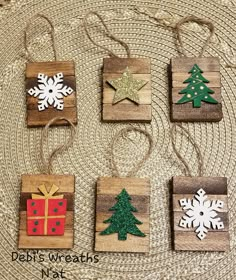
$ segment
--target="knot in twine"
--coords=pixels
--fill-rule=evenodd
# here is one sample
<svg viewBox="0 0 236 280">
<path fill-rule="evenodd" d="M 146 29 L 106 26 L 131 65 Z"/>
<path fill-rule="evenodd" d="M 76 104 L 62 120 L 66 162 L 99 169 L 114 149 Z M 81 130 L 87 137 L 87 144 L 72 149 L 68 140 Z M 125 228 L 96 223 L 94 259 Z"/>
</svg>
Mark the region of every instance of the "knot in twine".
<svg viewBox="0 0 236 280">
<path fill-rule="evenodd" d="M 112 176 L 116 177 L 120 177 L 120 174 L 118 170 L 118 167 L 115 161 L 114 150 L 115 146 L 117 142 L 120 137 L 126 137 L 128 133 L 132 131 L 141 133 L 141 134 L 145 135 L 149 142 L 149 148 L 148 150 L 142 159 L 128 172 L 126 177 L 134 177 L 138 171 L 150 156 L 153 148 L 153 139 L 151 135 L 146 131 L 138 128 L 133 127 L 129 127 L 121 130 L 116 134 L 112 141 L 111 148 L 111 162 L 112 172 Z"/>
<path fill-rule="evenodd" d="M 176 143 L 175 145 L 176 140 L 177 128 L 178 126 L 181 130 L 181 134 L 186 136 L 189 140 L 195 149 L 197 153 L 198 165 L 198 175 L 200 178 L 203 174 L 203 158 L 199 147 L 190 134 L 188 130 L 181 125 L 179 124 L 174 124 L 171 129 L 170 132 L 172 146 L 175 153 L 179 160 L 181 161 L 185 168 L 185 175 L 188 176 L 192 177 L 190 170 L 190 169 L 187 163 L 176 148 Z"/>
<path fill-rule="evenodd" d="M 177 39 L 181 48 L 182 53 L 186 58 L 187 56 L 187 54 L 184 48 L 184 47 L 180 32 L 181 31 L 181 27 L 184 23 L 191 22 L 195 22 L 201 25 L 206 25 L 210 31 L 210 35 L 207 38 L 205 42 L 199 55 L 199 57 L 202 57 L 206 49 L 209 44 L 211 39 L 214 34 L 215 30 L 214 25 L 210 20 L 199 18 L 195 16 L 188 16 L 183 18 L 178 22 L 177 23 L 175 29 L 177 33 Z"/>
<path fill-rule="evenodd" d="M 33 62 L 34 60 L 31 55 L 28 46 L 28 32 L 32 23 L 36 20 L 40 18 L 44 19 L 49 25 L 50 27 L 50 31 L 52 42 L 52 46 L 54 58 L 55 62 L 57 59 L 57 55 L 55 43 L 55 32 L 54 27 L 50 19 L 44 15 L 40 14 L 38 14 L 36 15 L 30 19 L 30 20 L 27 24 L 24 33 L 24 45 L 26 53 L 26 58 L 27 56 L 28 61 Z"/>
<path fill-rule="evenodd" d="M 129 58 L 131 57 L 130 50 L 129 46 L 123 41 L 117 37 L 112 34 L 108 28 L 106 24 L 101 15 L 96 12 L 90 12 L 86 14 L 83 20 L 83 24 L 86 34 L 92 43 L 96 46 L 103 49 L 103 50 L 107 51 L 110 57 L 114 57 L 118 58 L 119 56 L 117 55 L 112 51 L 106 47 L 98 43 L 94 40 L 89 32 L 88 23 L 88 18 L 92 15 L 97 16 L 101 22 L 104 28 L 105 28 L 105 32 L 104 33 L 111 39 L 117 42 L 126 49 L 127 57 Z"/>
<path fill-rule="evenodd" d="M 69 147 L 72 146 L 75 136 L 76 132 L 74 124 L 71 121 L 64 117 L 56 117 L 52 119 L 51 119 L 44 128 L 42 132 L 41 142 L 40 149 L 40 153 L 41 159 L 43 163 L 43 173 L 47 174 L 51 174 L 52 172 L 52 163 L 55 156 L 67 150 L 68 150 Z M 60 120 L 65 120 L 70 126 L 70 136 L 67 142 L 67 143 L 61 145 L 55 148 L 51 153 L 48 159 L 47 161 L 44 156 L 44 152 L 43 147 L 45 142 L 49 143 L 48 142 L 48 133 L 49 127 L 57 121 L 59 121 Z"/>
</svg>

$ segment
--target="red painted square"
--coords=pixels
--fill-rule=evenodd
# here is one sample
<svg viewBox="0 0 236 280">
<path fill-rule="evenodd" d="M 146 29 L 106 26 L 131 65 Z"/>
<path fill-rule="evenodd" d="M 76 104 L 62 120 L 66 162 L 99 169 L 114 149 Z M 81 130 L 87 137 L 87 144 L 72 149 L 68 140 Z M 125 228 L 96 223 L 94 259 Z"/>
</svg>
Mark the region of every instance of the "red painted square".
<svg viewBox="0 0 236 280">
<path fill-rule="evenodd" d="M 50 216 L 57 216 L 64 215 L 66 214 L 67 204 L 67 199 L 49 199 L 48 204 L 49 205 L 48 214 Z"/>
<path fill-rule="evenodd" d="M 27 216 L 44 216 L 45 210 L 45 199 L 28 199 L 27 202 Z"/>
<path fill-rule="evenodd" d="M 30 235 L 44 235 L 44 223 L 45 219 L 28 219 L 27 222 L 27 234 Z"/>
<path fill-rule="evenodd" d="M 64 233 L 65 222 L 65 218 L 49 218 L 48 221 L 48 228 L 47 226 L 48 231 L 47 235 L 63 235 Z"/>
</svg>

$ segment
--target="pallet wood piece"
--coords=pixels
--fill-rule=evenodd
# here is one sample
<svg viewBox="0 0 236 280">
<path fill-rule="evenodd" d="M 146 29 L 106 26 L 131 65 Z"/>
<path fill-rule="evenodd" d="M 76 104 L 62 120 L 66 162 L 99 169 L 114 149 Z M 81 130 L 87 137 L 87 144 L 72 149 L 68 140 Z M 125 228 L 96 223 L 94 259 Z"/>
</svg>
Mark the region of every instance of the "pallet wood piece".
<svg viewBox="0 0 236 280">
<path fill-rule="evenodd" d="M 38 175 L 33 175 L 24 174 L 22 177 L 22 181 L 20 201 L 19 211 L 20 211 L 19 231 L 18 248 L 21 249 L 50 249 L 54 248 L 63 249 L 73 248 L 74 230 L 74 197 L 75 177 L 72 175 L 46 175 L 42 174 Z M 27 199 L 31 198 L 32 193 L 41 194 L 37 187 L 44 184 L 48 190 L 54 183 L 59 189 L 57 195 L 63 194 L 67 201 L 67 210 L 65 224 L 65 231 L 64 235 L 60 236 L 31 236 L 27 235 L 26 226 L 27 228 L 26 209 L 26 203 Z"/>
<path fill-rule="evenodd" d="M 48 121 L 55 117 L 65 117 L 71 121 L 72 123 L 77 124 L 77 115 L 76 94 L 76 90 L 75 67 L 73 61 L 54 61 L 52 62 L 41 62 L 27 63 L 26 68 L 26 78 L 25 83 L 26 93 L 27 115 L 27 126 L 30 127 L 45 126 L 48 122 Z M 28 90 L 31 88 L 37 87 L 38 83 L 38 74 L 42 73 L 50 77 L 61 72 L 63 73 L 63 84 L 72 88 L 74 92 L 66 97 L 63 97 L 64 105 L 64 110 L 59 110 L 50 105 L 46 110 L 40 111 L 38 109 L 38 97 L 33 97 L 28 94 Z M 67 121 L 57 121 L 52 125 L 68 125 Z"/>
<path fill-rule="evenodd" d="M 175 58 L 171 59 L 171 66 L 172 86 L 170 100 L 170 113 L 171 121 L 176 122 L 206 122 L 210 121 L 212 122 L 216 122 L 220 121 L 223 117 L 222 108 L 221 87 L 220 66 L 219 59 L 214 57 L 202 58 L 196 58 L 193 57 L 189 58 Z M 191 101 L 187 103 L 181 104 L 177 104 L 177 100 L 178 102 L 184 94 L 179 94 L 180 90 L 184 89 L 188 84 L 183 82 L 190 77 L 189 71 L 190 71 L 194 64 L 196 64 L 202 69 L 204 77 L 210 81 L 205 84 L 215 92 L 211 96 L 218 101 L 218 104 L 213 104 L 201 102 L 201 108 L 194 108 Z"/>
<path fill-rule="evenodd" d="M 151 77 L 150 60 L 145 58 L 104 58 L 103 63 L 103 97 L 102 106 L 103 104 L 102 120 L 107 122 L 132 121 L 151 122 Z M 115 104 L 111 104 L 116 91 L 107 81 L 119 78 L 123 74 L 127 67 L 128 67 L 134 78 L 135 79 L 147 81 L 147 82 L 138 92 L 140 103 L 141 104 L 137 104 L 127 98 Z"/>
<path fill-rule="evenodd" d="M 95 251 L 114 252 L 130 252 L 145 253 L 149 252 L 149 236 L 150 232 L 149 225 L 149 218 L 150 214 L 149 210 L 150 188 L 150 183 L 149 179 L 131 178 L 104 177 L 100 177 L 97 182 L 96 211 L 95 241 Z M 137 219 L 144 223 L 136 226 L 147 236 L 141 237 L 129 234 L 127 236 L 127 240 L 118 240 L 118 234 L 116 233 L 108 235 L 100 235 L 100 232 L 106 229 L 109 224 L 102 223 L 103 221 L 111 216 L 113 212 L 108 210 L 118 201 L 114 198 L 121 192 L 124 187 L 132 198 L 131 203 L 138 211 L 133 213 Z"/>
<path fill-rule="evenodd" d="M 174 249 L 184 251 L 190 250 L 191 251 L 225 251 L 229 250 L 229 232 L 228 209 L 227 186 L 227 178 L 223 177 L 173 177 L 172 184 L 173 188 L 172 201 L 174 241 Z M 206 193 L 208 200 L 222 200 L 224 203 L 224 207 L 217 212 L 219 218 L 220 217 L 224 224 L 224 229 L 215 229 L 210 228 L 205 238 L 201 240 L 196 236 L 195 228 L 192 227 L 188 228 L 184 228 L 179 226 L 179 222 L 182 217 L 186 211 L 182 210 L 179 200 L 184 198 L 188 199 L 188 198 L 192 199 L 196 193 L 201 187 Z"/>
</svg>

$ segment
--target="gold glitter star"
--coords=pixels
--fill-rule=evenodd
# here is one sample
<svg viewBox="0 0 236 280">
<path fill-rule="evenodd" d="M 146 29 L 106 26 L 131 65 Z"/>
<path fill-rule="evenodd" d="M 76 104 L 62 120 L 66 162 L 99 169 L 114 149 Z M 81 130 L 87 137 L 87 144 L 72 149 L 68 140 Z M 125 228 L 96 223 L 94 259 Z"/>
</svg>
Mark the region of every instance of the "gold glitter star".
<svg viewBox="0 0 236 280">
<path fill-rule="evenodd" d="M 120 78 L 113 80 L 109 80 L 107 81 L 110 85 L 116 89 L 112 104 L 113 103 L 114 104 L 123 100 L 127 98 L 134 102 L 138 104 L 140 103 L 138 92 L 148 81 L 134 79 L 133 76 L 128 67 L 127 67 L 125 71 Z"/>
</svg>

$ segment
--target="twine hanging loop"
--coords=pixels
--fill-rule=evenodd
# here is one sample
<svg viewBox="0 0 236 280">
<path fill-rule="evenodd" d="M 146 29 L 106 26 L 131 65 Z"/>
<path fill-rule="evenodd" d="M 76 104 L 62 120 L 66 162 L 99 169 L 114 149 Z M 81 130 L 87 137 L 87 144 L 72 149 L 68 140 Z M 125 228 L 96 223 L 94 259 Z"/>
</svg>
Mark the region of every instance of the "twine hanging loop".
<svg viewBox="0 0 236 280">
<path fill-rule="evenodd" d="M 153 139 L 151 135 L 146 131 L 138 128 L 133 127 L 129 127 L 121 130 L 117 133 L 113 139 L 111 146 L 111 160 L 112 172 L 114 177 L 120 177 L 119 170 L 118 172 L 118 167 L 115 161 L 114 150 L 116 144 L 119 138 L 122 137 L 127 136 L 128 133 L 132 131 L 140 133 L 144 135 L 148 139 L 149 143 L 149 147 L 146 153 L 143 157 L 131 170 L 127 175 L 126 177 L 134 177 L 138 171 L 147 160 L 150 156 L 153 148 Z"/>
<path fill-rule="evenodd" d="M 210 33 L 205 42 L 199 55 L 199 57 L 202 57 L 214 34 L 215 32 L 214 24 L 209 20 L 196 17 L 197 16 L 189 16 L 182 18 L 176 25 L 177 39 L 181 48 L 182 53 L 186 58 L 187 56 L 187 54 L 185 50 L 181 36 L 181 26 L 185 23 L 191 22 L 195 22 L 201 25 L 206 25 L 210 31 Z"/>
<path fill-rule="evenodd" d="M 176 146 L 176 141 L 177 127 L 181 130 L 181 134 L 185 135 L 185 137 L 187 137 L 195 149 L 197 153 L 198 165 L 198 176 L 201 177 L 202 177 L 203 173 L 203 158 L 199 147 L 193 138 L 190 134 L 189 131 L 180 124 L 174 124 L 171 129 L 170 132 L 172 146 L 175 153 L 179 160 L 181 161 L 185 168 L 185 175 L 188 176 L 192 177 L 190 169 L 188 164 L 177 149 Z"/>
<path fill-rule="evenodd" d="M 122 46 L 123 46 L 126 51 L 128 59 L 129 58 L 131 57 L 130 50 L 129 46 L 123 41 L 117 37 L 113 35 L 109 29 L 108 28 L 104 20 L 100 14 L 96 12 L 90 12 L 86 14 L 83 20 L 83 23 L 85 31 L 88 37 L 93 44 L 98 47 L 101 48 L 107 52 L 108 52 L 109 56 L 112 57 L 120 57 L 117 55 L 112 51 L 108 48 L 96 42 L 92 37 L 89 31 L 88 22 L 88 18 L 92 15 L 96 16 L 101 22 L 105 30 L 105 34 L 112 40 L 116 41 L 117 42 Z"/>
<path fill-rule="evenodd" d="M 64 117 L 56 117 L 52 119 L 51 119 L 44 128 L 42 132 L 41 142 L 40 149 L 40 153 L 41 159 L 43 163 L 43 173 L 50 174 L 52 173 L 52 163 L 54 158 L 59 154 L 67 150 L 72 145 L 75 138 L 76 130 L 74 125 L 71 121 Z M 49 127 L 56 122 L 62 120 L 63 120 L 67 122 L 70 126 L 70 136 L 67 142 L 67 143 L 61 145 L 57 147 L 53 150 L 49 156 L 48 160 L 45 159 L 44 153 L 44 149 L 43 149 L 45 141 L 47 144 L 48 142 L 48 135 Z"/>
<path fill-rule="evenodd" d="M 34 60 L 31 55 L 28 46 L 28 32 L 33 22 L 40 18 L 44 19 L 49 25 L 50 27 L 50 31 L 52 42 L 52 47 L 54 56 L 54 60 L 57 61 L 57 55 L 55 43 L 55 30 L 53 25 L 50 19 L 44 15 L 40 14 L 38 14 L 36 15 L 30 19 L 30 20 L 27 24 L 24 33 L 24 45 L 26 53 L 26 56 L 29 61 L 33 62 Z"/>
</svg>

